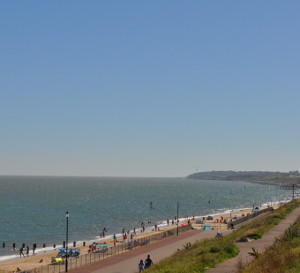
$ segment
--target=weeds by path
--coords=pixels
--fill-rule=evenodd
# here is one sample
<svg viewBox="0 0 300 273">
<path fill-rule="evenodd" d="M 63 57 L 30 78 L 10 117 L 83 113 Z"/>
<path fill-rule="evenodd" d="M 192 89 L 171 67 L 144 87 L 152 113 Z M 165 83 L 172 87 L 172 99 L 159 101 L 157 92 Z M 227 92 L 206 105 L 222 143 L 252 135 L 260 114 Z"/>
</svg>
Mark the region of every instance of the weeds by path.
<svg viewBox="0 0 300 273">
<path fill-rule="evenodd" d="M 298 218 L 294 225 L 291 226 L 280 239 L 277 240 L 273 246 L 272 246 L 256 259 L 245 268 L 240 268 L 239 273 L 264 273 L 268 272 L 277 273 L 282 273 L 286 272 L 291 273 L 300 273 L 300 218 Z"/>
</svg>

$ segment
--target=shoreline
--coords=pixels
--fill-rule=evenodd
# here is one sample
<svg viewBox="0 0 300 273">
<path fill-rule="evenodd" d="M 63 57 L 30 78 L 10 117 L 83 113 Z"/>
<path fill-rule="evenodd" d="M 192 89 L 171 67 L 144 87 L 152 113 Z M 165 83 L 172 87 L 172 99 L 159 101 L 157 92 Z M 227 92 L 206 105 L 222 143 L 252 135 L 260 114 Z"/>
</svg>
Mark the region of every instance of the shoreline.
<svg viewBox="0 0 300 273">
<path fill-rule="evenodd" d="M 3 261 L 0 262 L 1 268 L 0 273 L 10 273 L 17 269 L 17 267 L 23 270 L 32 270 L 32 269 L 47 265 L 51 263 L 51 258 L 57 256 L 59 245 L 57 248 L 51 251 L 50 250 L 45 253 L 40 253 L 23 258 L 15 257 L 15 258 Z M 247 214 L 252 212 L 252 208 L 237 208 L 218 212 L 202 216 L 179 218 L 179 225 L 187 223 L 189 219 L 194 229 L 202 229 L 202 224 L 196 224 L 196 220 L 201 219 L 208 216 L 212 216 L 214 220 L 206 220 L 205 223 L 209 225 L 217 231 L 227 230 L 227 225 L 221 220 L 229 220 L 235 217 L 242 217 L 242 215 L 246 216 Z M 149 228 L 148 226 L 146 231 L 141 234 L 139 230 L 133 238 L 133 239 L 137 239 L 152 235 L 156 233 L 161 232 L 172 229 L 176 229 L 176 224 L 172 225 L 170 220 L 170 224 L 168 226 L 166 220 L 162 220 L 157 224 L 159 231 L 154 231 L 154 225 Z M 81 245 L 75 246 L 81 250 L 81 255 L 88 253 L 88 249 L 89 245 L 93 242 L 104 242 L 108 243 L 108 247 L 113 246 L 113 235 L 108 234 L 105 238 L 98 238 L 94 240 L 87 242 L 86 246 Z M 117 234 L 117 243 L 123 243 L 124 241 L 121 234 Z M 278 208 L 284 201 L 281 202 L 273 203 L 273 208 Z M 262 204 L 261 209 L 268 207 L 270 202 Z M 128 235 L 127 241 L 129 241 L 130 235 Z M 72 248 L 70 243 L 69 248 Z"/>
</svg>

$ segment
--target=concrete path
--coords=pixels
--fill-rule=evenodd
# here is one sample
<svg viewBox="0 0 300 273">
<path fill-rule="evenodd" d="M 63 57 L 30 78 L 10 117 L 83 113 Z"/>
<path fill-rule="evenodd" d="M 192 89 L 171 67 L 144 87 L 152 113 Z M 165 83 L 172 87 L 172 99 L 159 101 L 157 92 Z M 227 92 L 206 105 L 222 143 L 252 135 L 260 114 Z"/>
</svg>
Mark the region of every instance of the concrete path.
<svg viewBox="0 0 300 273">
<path fill-rule="evenodd" d="M 241 243 L 237 243 L 237 245 L 240 249 L 239 255 L 223 263 L 218 264 L 216 268 L 206 271 L 208 273 L 233 273 L 237 272 L 237 266 L 240 261 L 244 264 L 250 263 L 253 258 L 247 253 L 252 252 L 252 248 L 255 248 L 260 253 L 264 252 L 267 248 L 274 244 L 275 240 L 279 237 L 284 234 L 285 230 L 289 229 L 289 226 L 293 224 L 300 215 L 300 207 L 297 208 L 284 219 L 277 225 L 273 227 L 270 231 L 265 234 L 262 239 L 257 240 L 250 242 Z"/>
<path fill-rule="evenodd" d="M 175 253 L 179 249 L 183 249 L 185 244 L 189 242 L 194 242 L 205 238 L 214 237 L 216 234 L 216 230 L 205 231 L 199 230 L 192 230 L 179 234 L 179 236 L 173 236 L 158 242 L 114 256 L 108 258 L 101 261 L 72 270 L 68 271 L 71 273 L 133 273 L 138 272 L 138 264 L 140 260 L 145 260 L 149 254 L 154 263 L 158 262 L 163 259 L 170 256 Z M 223 232 L 224 235 L 232 231 Z"/>
</svg>

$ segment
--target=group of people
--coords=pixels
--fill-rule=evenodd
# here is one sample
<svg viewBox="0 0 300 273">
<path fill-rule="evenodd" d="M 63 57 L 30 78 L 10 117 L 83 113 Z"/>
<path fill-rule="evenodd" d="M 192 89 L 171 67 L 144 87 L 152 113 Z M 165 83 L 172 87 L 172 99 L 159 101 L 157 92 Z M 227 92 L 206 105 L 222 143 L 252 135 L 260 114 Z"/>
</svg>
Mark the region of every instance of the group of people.
<svg viewBox="0 0 300 273">
<path fill-rule="evenodd" d="M 107 231 L 108 230 L 104 227 L 102 231 L 103 232 L 100 232 L 99 236 L 100 234 L 100 238 L 105 238 L 105 234 Z"/>
<path fill-rule="evenodd" d="M 19 249 L 20 259 L 22 256 L 25 257 L 24 252 L 23 254 L 24 248 L 23 246 Z M 26 249 L 26 255 L 29 256 L 29 246 L 27 246 Z"/>
<path fill-rule="evenodd" d="M 142 260 L 140 260 L 140 263 L 138 265 L 139 272 L 142 272 L 143 270 L 149 268 L 152 264 L 153 266 L 153 262 L 151 258 L 150 259 L 150 255 L 147 255 L 147 259 L 146 257 L 145 262 Z"/>
</svg>

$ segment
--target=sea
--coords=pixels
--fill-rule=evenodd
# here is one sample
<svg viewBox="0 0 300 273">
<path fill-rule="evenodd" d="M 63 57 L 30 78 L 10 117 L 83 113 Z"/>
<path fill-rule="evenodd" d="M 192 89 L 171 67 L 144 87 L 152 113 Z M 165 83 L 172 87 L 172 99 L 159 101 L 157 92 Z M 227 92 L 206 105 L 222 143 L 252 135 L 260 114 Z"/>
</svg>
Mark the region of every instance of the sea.
<svg viewBox="0 0 300 273">
<path fill-rule="evenodd" d="M 142 221 L 146 226 L 146 230 L 151 230 L 155 224 L 162 226 L 166 225 L 166 220 L 176 218 L 178 208 L 179 219 L 192 216 L 199 217 L 219 214 L 225 212 L 234 212 L 242 208 L 250 208 L 266 204 L 271 205 L 276 202 L 283 202 L 291 199 L 291 193 L 276 186 L 234 181 L 219 181 L 195 180 L 183 178 L 152 178 L 108 177 L 62 177 L 40 176 L 0 176 L 0 262 L 20 256 L 18 250 L 23 244 L 32 248 L 33 244 L 37 245 L 36 253 L 49 251 L 61 247 L 66 238 L 67 223 L 66 212 L 69 212 L 68 225 L 68 240 L 71 247 L 75 241 L 77 245 L 105 239 L 98 237 L 105 227 L 106 231 L 106 238 L 115 234 L 120 237 L 123 230 L 132 232 L 134 228 L 139 232 Z M 15 243 L 15 250 L 12 248 Z"/>
</svg>

